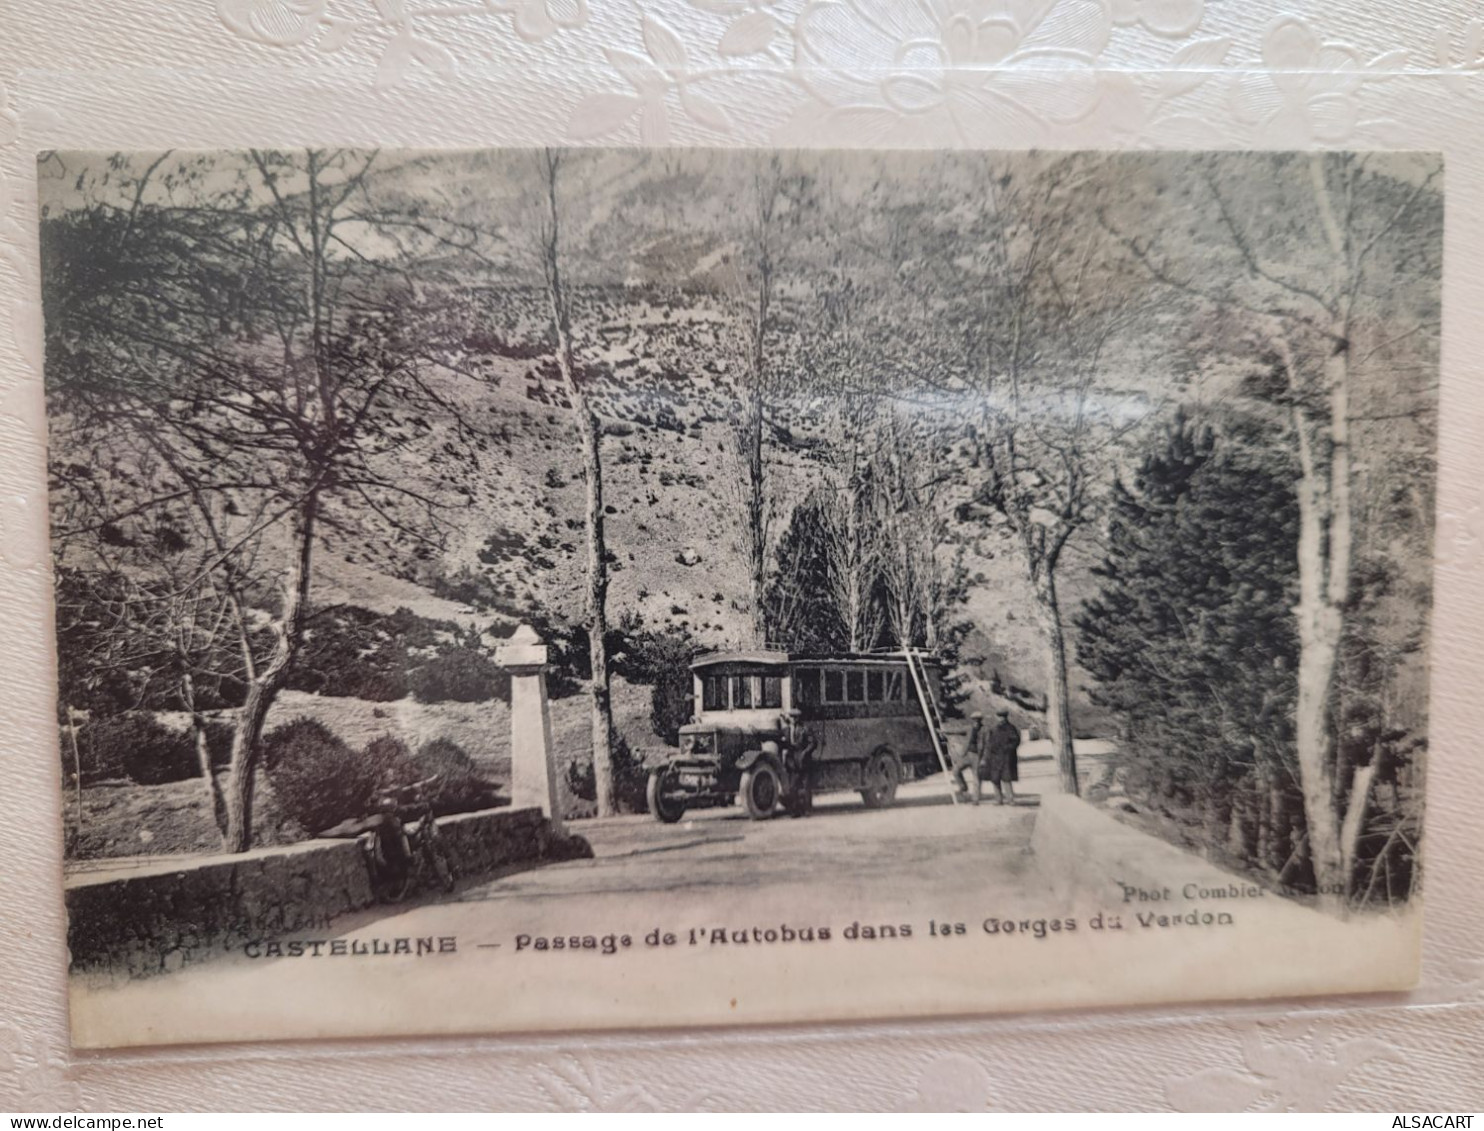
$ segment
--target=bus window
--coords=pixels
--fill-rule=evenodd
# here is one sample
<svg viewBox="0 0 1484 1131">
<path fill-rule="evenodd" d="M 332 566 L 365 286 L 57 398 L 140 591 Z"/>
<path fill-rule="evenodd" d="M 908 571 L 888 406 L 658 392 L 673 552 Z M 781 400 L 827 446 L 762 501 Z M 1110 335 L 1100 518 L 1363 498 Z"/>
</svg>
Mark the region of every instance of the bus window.
<svg viewBox="0 0 1484 1131">
<path fill-rule="evenodd" d="M 858 670 L 848 671 L 846 679 L 847 700 L 851 702 L 860 702 L 865 700 L 865 691 L 864 672 Z"/>
<path fill-rule="evenodd" d="M 867 699 L 874 702 L 882 701 L 884 697 L 884 680 L 882 671 L 873 670 L 867 673 L 866 681 Z"/>
<path fill-rule="evenodd" d="M 782 708 L 782 679 L 778 676 L 763 676 L 761 680 L 761 701 L 760 706 L 764 708 Z"/>
<path fill-rule="evenodd" d="M 702 709 L 706 711 L 726 710 L 726 696 L 725 677 L 713 674 L 705 676 L 702 681 Z"/>
<path fill-rule="evenodd" d="M 748 676 L 732 676 L 732 709 L 750 709 L 753 705 L 752 678 Z"/>
<path fill-rule="evenodd" d="M 845 701 L 844 686 L 844 674 L 838 670 L 825 670 L 824 675 L 824 698 L 826 702 L 841 702 Z"/>
<path fill-rule="evenodd" d="M 893 669 L 886 673 L 886 699 L 895 702 L 903 701 L 905 697 L 903 673 L 902 669 Z"/>
<path fill-rule="evenodd" d="M 821 702 L 820 696 L 821 688 L 819 669 L 801 668 L 796 670 L 793 675 L 794 698 L 795 706 L 802 707 L 816 706 Z"/>
</svg>

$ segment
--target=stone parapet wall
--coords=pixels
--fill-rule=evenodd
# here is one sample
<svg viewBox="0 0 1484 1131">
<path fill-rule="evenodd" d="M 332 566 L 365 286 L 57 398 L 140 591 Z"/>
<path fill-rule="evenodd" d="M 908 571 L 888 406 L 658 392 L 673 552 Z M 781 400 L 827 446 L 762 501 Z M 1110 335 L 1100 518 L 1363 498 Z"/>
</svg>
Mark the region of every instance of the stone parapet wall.
<svg viewBox="0 0 1484 1131">
<path fill-rule="evenodd" d="M 1130 826 L 1075 796 L 1049 793 L 1042 796 L 1030 845 L 1047 890 L 1064 903 L 1088 899 L 1106 906 L 1157 912 L 1181 911 L 1196 903 L 1231 906 L 1235 903 L 1251 905 L 1259 901 L 1277 913 L 1304 922 L 1318 913 L 1265 887 L 1252 878 L 1227 871 L 1193 853 Z"/>
<path fill-rule="evenodd" d="M 339 916 L 368 907 L 376 901 L 362 849 L 355 840 L 316 840 L 297 845 L 255 850 L 244 854 L 158 860 L 101 873 L 83 873 L 69 878 L 65 891 L 71 970 L 103 970 L 138 976 L 162 973 L 236 949 L 244 943 L 307 930 L 324 930 Z M 589 854 L 580 838 L 555 837 L 539 809 L 499 809 L 442 818 L 438 825 L 461 882 L 513 865 Z"/>
<path fill-rule="evenodd" d="M 482 876 L 507 865 L 548 858 L 555 842 L 549 823 L 536 807 L 454 815 L 440 819 L 441 842 L 448 852 L 456 873 L 461 878 Z"/>
</svg>

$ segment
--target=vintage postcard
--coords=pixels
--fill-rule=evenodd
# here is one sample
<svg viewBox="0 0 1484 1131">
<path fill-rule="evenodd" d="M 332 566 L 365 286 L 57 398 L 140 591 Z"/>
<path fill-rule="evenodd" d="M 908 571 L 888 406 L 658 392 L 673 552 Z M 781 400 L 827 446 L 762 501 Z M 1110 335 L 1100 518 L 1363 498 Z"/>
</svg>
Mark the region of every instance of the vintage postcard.
<svg viewBox="0 0 1484 1131">
<path fill-rule="evenodd" d="M 259 1039 L 771 1023 L 1402 989 L 1416 981 L 1420 948 L 1443 207 L 1441 159 L 1418 153 L 1072 153 L 603 150 L 46 152 L 38 158 L 73 1043 L 81 1048 Z"/>
</svg>

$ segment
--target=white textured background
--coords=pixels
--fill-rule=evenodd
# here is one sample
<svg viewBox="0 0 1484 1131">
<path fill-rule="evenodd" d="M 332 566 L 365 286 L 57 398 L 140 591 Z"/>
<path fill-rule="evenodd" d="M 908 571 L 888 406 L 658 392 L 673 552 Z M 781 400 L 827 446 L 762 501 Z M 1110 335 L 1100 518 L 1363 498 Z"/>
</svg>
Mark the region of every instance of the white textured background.
<svg viewBox="0 0 1484 1131">
<path fill-rule="evenodd" d="M 1484 285 L 1484 6 L 1462 0 L 998 0 L 943 0 L 941 8 L 976 16 L 954 25 L 930 19 L 928 0 L 483 0 L 4 0 L 0 7 L 0 770 L 0 1110 L 468 1108 L 1280 1109 L 1484 1109 L 1484 771 L 1474 742 L 1484 730 L 1484 523 L 1478 484 L 1484 481 Z M 230 1047 L 78 1058 L 67 1051 L 50 613 L 46 547 L 33 155 L 41 147 L 144 148 L 314 142 L 394 145 L 615 144 L 1275 147 L 1434 148 L 1447 153 L 1447 240 L 1426 959 L 1423 988 L 1406 998 L 1323 1000 L 886 1025 L 664 1034 Z M 960 33 L 992 9 L 1009 18 Z"/>
</svg>

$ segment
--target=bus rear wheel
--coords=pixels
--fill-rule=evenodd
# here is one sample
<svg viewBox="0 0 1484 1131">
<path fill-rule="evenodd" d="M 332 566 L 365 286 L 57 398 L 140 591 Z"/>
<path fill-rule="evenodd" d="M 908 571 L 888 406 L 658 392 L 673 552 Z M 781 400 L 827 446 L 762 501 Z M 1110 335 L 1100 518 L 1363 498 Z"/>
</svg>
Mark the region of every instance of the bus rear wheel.
<svg viewBox="0 0 1484 1131">
<path fill-rule="evenodd" d="M 891 750 L 882 748 L 874 752 L 866 762 L 863 772 L 863 788 L 859 791 L 864 803 L 868 808 L 880 808 L 890 805 L 894 800 L 900 776 L 897 760 Z"/>
<path fill-rule="evenodd" d="M 769 819 L 773 814 L 781 794 L 780 778 L 773 766 L 765 762 L 759 762 L 743 773 L 739 788 L 748 816 L 755 820 Z"/>
</svg>

